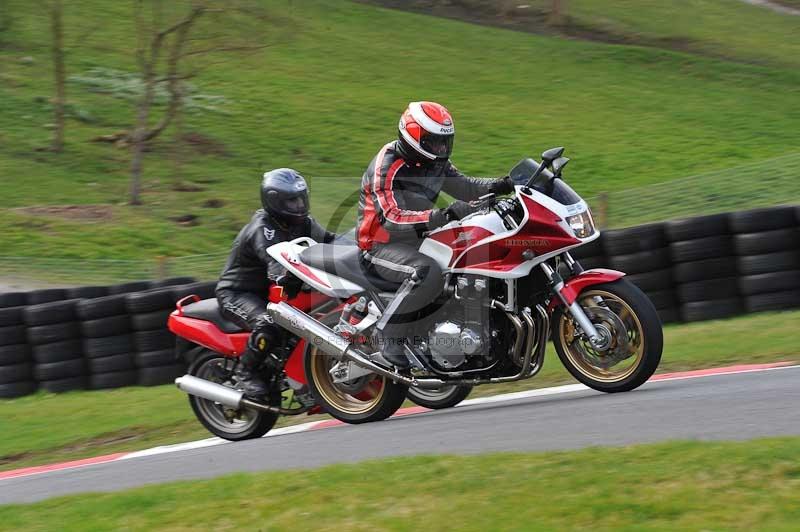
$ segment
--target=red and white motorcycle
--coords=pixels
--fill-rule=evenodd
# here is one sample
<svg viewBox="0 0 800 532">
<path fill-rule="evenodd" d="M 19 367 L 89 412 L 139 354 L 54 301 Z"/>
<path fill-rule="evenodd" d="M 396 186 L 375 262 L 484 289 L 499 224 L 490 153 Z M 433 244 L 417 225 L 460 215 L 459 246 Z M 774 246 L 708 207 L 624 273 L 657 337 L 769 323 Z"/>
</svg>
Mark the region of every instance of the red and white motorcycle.
<svg viewBox="0 0 800 532">
<path fill-rule="evenodd" d="M 560 178 L 567 161 L 561 147 L 542 153 L 543 165 L 524 158 L 510 173 L 518 184 L 512 197 L 498 200 L 492 196 L 481 198 L 483 210 L 429 233 L 419 251 L 435 259 L 444 270 L 444 291 L 439 300 L 419 313 L 414 324 L 415 335 L 406 350 L 413 367 L 407 372 L 394 371 L 370 341 L 375 327 L 392 312 L 385 312 L 401 286 L 373 276 L 362 267 L 358 247 L 316 243 L 307 237 L 274 245 L 267 252 L 285 268 L 319 293 L 348 302 L 334 320 L 319 321 L 286 301 L 272 300 L 267 309 L 276 323 L 309 344 L 303 361 L 309 386 L 326 411 L 343 422 L 356 423 L 385 418 L 399 408 L 409 388 L 418 391 L 467 390 L 474 385 L 512 382 L 533 377 L 542 369 L 547 339 L 551 337 L 561 362 L 578 381 L 603 392 L 625 392 L 640 386 L 655 372 L 661 357 L 663 341 L 661 323 L 651 301 L 619 271 L 603 269 L 583 270 L 568 251 L 600 237 L 586 203 Z M 379 383 L 379 390 L 366 398 L 360 393 L 363 382 Z"/>
<path fill-rule="evenodd" d="M 267 251 L 291 273 L 313 288 L 289 299 L 278 285 L 270 289 L 268 310 L 275 322 L 291 333 L 284 347 L 282 372 L 270 374 L 272 394 L 263 398 L 249 398 L 236 388 L 233 369 L 250 335 L 224 319 L 215 301 L 181 301 L 169 320 L 169 329 L 182 338 L 193 361 L 189 374 L 175 381 L 187 394 L 198 418 L 214 434 L 234 441 L 261 436 L 271 428 L 279 415 L 294 415 L 316 411 L 319 404 L 333 416 L 349 423 L 377 421 L 392 415 L 407 398 L 436 409 L 460 403 L 474 385 L 510 382 L 533 377 L 541 370 L 548 337 L 552 339 L 561 362 L 577 380 L 604 393 L 636 389 L 654 373 L 660 360 L 663 341 L 660 321 L 650 300 L 620 272 L 605 269 L 583 270 L 568 252 L 599 237 L 587 205 L 559 176 L 567 161 L 561 147 L 544 152 L 542 166 L 527 158 L 510 171 L 516 182 L 527 182 L 515 189 L 514 197 L 497 201 L 493 196 L 482 198 L 483 210 L 430 233 L 419 249 L 442 265 L 444 290 L 438 301 L 415 316 L 413 340 L 406 351 L 413 364 L 410 372 L 396 372 L 370 341 L 374 328 L 391 314 L 390 306 L 398 290 L 408 289 L 369 274 L 361 265 L 360 250 L 354 245 L 322 244 L 303 238 L 273 246 Z M 281 394 L 293 389 L 296 408 L 281 407 Z"/>
</svg>

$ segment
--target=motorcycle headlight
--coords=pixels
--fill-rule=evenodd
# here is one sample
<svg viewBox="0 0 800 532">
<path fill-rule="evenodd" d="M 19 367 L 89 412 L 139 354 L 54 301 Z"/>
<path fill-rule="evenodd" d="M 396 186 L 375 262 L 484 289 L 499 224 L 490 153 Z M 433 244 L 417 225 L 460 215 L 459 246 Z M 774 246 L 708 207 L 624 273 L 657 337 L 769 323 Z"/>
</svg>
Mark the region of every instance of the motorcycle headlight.
<svg viewBox="0 0 800 532">
<path fill-rule="evenodd" d="M 576 237 L 582 239 L 587 238 L 593 235 L 595 231 L 594 223 L 590 211 L 588 209 L 582 213 L 568 217 L 566 220 Z"/>
</svg>

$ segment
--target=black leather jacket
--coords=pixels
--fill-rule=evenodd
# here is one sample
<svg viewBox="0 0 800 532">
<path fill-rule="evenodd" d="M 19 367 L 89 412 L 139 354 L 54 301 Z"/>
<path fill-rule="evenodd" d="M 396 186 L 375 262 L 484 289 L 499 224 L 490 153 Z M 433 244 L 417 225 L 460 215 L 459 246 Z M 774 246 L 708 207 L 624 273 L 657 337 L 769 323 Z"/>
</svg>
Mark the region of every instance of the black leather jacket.
<svg viewBox="0 0 800 532">
<path fill-rule="evenodd" d="M 421 241 L 421 233 L 431 228 L 429 221 L 441 190 L 462 201 L 474 200 L 488 193 L 504 194 L 513 191 L 513 184 L 507 179 L 485 179 L 465 176 L 448 160 L 431 162 L 414 160 L 403 153 L 399 141 L 394 141 L 385 145 L 371 162 L 362 178 L 357 236 L 359 247 L 365 250 L 371 249 L 375 244 L 391 243 L 403 243 L 418 247 Z"/>
<path fill-rule="evenodd" d="M 228 259 L 216 288 L 217 294 L 221 291 L 253 292 L 260 295 L 266 299 L 270 281 L 273 281 L 284 273 L 282 266 L 267 253 L 267 248 L 275 244 L 303 236 L 307 236 L 319 242 L 331 242 L 336 235 L 329 232 L 309 216 L 304 224 L 283 226 L 263 210 L 257 210 L 251 220 L 240 232 L 234 242 Z"/>
</svg>

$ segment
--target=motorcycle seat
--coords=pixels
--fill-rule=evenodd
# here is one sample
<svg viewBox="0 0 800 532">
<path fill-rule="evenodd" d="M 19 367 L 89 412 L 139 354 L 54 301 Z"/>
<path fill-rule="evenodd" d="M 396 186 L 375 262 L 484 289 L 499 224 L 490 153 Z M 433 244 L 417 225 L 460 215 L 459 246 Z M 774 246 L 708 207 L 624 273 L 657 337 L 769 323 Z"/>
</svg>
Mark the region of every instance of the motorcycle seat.
<svg viewBox="0 0 800 532">
<path fill-rule="evenodd" d="M 211 322 L 215 324 L 222 332 L 232 334 L 230 333 L 246 332 L 242 327 L 224 317 L 221 312 L 217 298 L 206 299 L 183 307 L 183 316 Z"/>
<path fill-rule="evenodd" d="M 300 253 L 300 260 L 307 265 L 337 276 L 363 287 L 367 290 L 379 292 L 395 292 L 402 284 L 387 280 L 368 271 L 362 261 L 360 247 L 353 245 L 325 244 L 317 244 L 306 249 Z"/>
</svg>

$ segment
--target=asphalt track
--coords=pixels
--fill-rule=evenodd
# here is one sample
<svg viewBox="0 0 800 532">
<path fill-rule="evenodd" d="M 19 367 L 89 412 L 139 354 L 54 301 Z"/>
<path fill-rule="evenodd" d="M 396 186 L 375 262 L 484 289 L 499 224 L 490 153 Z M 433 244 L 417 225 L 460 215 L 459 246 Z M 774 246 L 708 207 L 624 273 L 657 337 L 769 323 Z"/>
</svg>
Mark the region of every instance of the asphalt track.
<svg viewBox="0 0 800 532">
<path fill-rule="evenodd" d="M 0 480 L 0 504 L 31 502 L 73 493 L 119 490 L 153 483 L 214 477 L 231 473 L 300 468 L 394 456 L 439 453 L 468 454 L 495 451 L 537 451 L 580 448 L 595 445 L 612 446 L 680 439 L 707 440 L 741 440 L 769 436 L 800 435 L 800 367 L 787 367 L 764 371 L 652 382 L 631 393 L 608 395 L 572 386 L 560 389 L 552 394 L 464 406 L 455 409 L 406 416 L 368 425 L 335 427 L 256 440 L 140 457 L 84 467 Z"/>
</svg>

